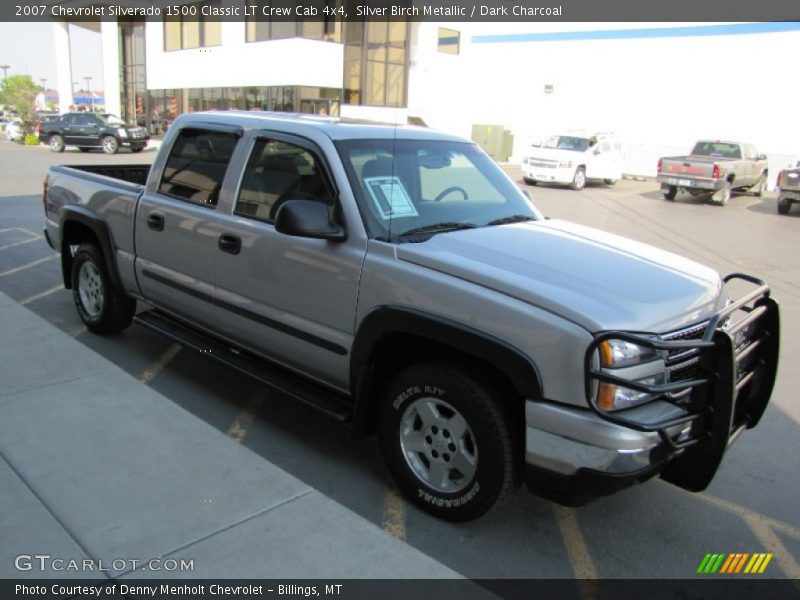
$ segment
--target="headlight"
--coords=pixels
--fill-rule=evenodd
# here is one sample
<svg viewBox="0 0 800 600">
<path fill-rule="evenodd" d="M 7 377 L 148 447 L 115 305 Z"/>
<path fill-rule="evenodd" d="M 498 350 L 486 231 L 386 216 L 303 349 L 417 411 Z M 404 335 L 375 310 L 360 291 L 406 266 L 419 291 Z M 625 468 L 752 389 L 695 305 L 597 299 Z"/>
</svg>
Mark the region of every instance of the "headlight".
<svg viewBox="0 0 800 600">
<path fill-rule="evenodd" d="M 602 367 L 616 368 L 629 366 L 640 363 L 652 360 L 658 357 L 657 351 L 628 341 L 618 339 L 604 340 L 599 346 L 600 361 Z"/>
<path fill-rule="evenodd" d="M 558 164 L 559 168 L 572 168 L 574 162 L 570 161 L 560 161 Z"/>
<path fill-rule="evenodd" d="M 660 385 L 666 383 L 666 368 L 660 352 L 654 349 L 621 339 L 611 339 L 601 342 L 598 348 L 598 358 L 601 369 L 605 372 L 641 385 Z M 656 395 L 616 384 L 601 381 L 598 385 L 595 400 L 596 407 L 601 410 L 610 412 L 624 409 L 653 400 Z"/>
<path fill-rule="evenodd" d="M 123 128 L 119 128 L 118 130 L 118 134 L 121 138 L 125 138 L 128 137 L 127 131 Z"/>
</svg>

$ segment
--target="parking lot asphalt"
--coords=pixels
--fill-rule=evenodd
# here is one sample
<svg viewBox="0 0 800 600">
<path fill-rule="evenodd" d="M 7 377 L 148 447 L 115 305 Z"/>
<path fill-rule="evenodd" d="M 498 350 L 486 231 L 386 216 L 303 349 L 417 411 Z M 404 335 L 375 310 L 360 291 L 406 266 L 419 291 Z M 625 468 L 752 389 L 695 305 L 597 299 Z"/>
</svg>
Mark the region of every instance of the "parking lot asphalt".
<svg viewBox="0 0 800 600">
<path fill-rule="evenodd" d="M 791 361 L 799 354 L 800 264 L 793 253 L 800 224 L 800 210 L 778 217 L 773 196 L 735 195 L 728 206 L 720 207 L 681 196 L 674 202 L 663 201 L 655 182 L 622 180 L 614 186 L 592 185 L 579 192 L 561 188 L 523 185 L 518 167 L 508 166 L 507 170 L 546 215 L 590 225 L 670 250 L 716 268 L 721 273 L 744 271 L 768 280 L 782 309 L 782 361 L 772 402 L 760 425 L 733 446 L 708 491 L 691 495 L 657 479 L 578 509 L 562 508 L 519 489 L 502 508 L 471 524 L 442 523 L 406 504 L 390 481 L 374 439 L 352 441 L 347 428 L 148 332 L 134 326 L 119 336 L 101 337 L 86 332 L 73 308 L 70 293 L 61 286 L 58 260 L 42 239 L 41 182 L 49 164 L 151 162 L 154 154 L 51 153 L 46 149 L 0 143 L 0 290 L 9 297 L 65 334 L 78 347 L 98 354 L 164 403 L 159 409 L 175 417 L 175 427 L 157 428 L 156 454 L 146 451 L 134 474 L 142 477 L 150 501 L 174 498 L 174 491 L 149 484 L 167 462 L 177 482 L 198 470 L 214 471 L 220 463 L 205 452 L 187 464 L 190 429 L 197 426 L 249 449 L 246 458 L 230 454 L 225 473 L 267 507 L 270 471 L 261 460 L 285 472 L 312 496 L 326 496 L 398 540 L 396 549 L 411 548 L 458 574 L 473 578 L 691 578 L 707 552 L 773 552 L 772 564 L 761 577 L 800 579 L 800 484 L 795 453 L 800 423 L 796 392 L 800 378 Z M 48 418 L 52 395 L 28 390 L 32 402 L 16 406 L 31 423 L 30 436 L 1 434 L 0 451 L 4 459 L 27 455 L 32 468 L 46 470 L 46 459 L 66 453 L 68 437 L 49 433 L 61 424 Z M 148 415 L 109 393 L 108 420 L 123 416 L 134 422 Z M 290 521 L 298 536 L 284 542 L 290 547 L 318 529 L 326 536 L 337 536 L 317 519 L 307 522 Z M 88 514 L 96 503 L 111 522 L 124 512 L 104 505 L 127 502 L 118 495 L 100 494 L 83 508 Z M 120 530 L 117 551 L 129 546 L 153 552 L 154 546 L 136 545 L 135 532 Z M 242 539 L 258 538 L 257 519 L 235 526 Z M 114 451 L 115 460 L 137 451 L 135 438 Z M 281 558 L 265 538 L 259 551 L 270 560 Z M 69 539 L 55 539 L 39 551 L 55 553 Z M 15 346 L 6 342 L 0 352 L 3 364 L 13 357 Z M 167 512 L 152 512 L 153 526 L 170 521 Z M 16 382 L 16 373 L 7 371 L 3 381 Z M 154 438 L 149 434 L 138 442 L 149 445 Z M 75 522 L 86 519 L 75 506 Z M 5 413 L 4 394 L 0 396 L 0 415 Z M 113 472 L 122 480 L 127 472 L 121 468 Z M 82 479 L 90 491 L 96 480 Z M 186 518 L 187 529 L 198 524 Z M 203 547 L 213 552 L 215 542 Z"/>
<path fill-rule="evenodd" d="M 79 576 L 121 578 L 178 577 L 199 578 L 455 578 L 457 573 L 392 536 L 194 416 L 65 333 L 0 292 L 0 328 L 6 350 L 0 362 L 0 490 L 0 578 Z M 71 560 L 81 565 L 87 559 L 93 567 L 87 572 L 65 569 Z"/>
</svg>

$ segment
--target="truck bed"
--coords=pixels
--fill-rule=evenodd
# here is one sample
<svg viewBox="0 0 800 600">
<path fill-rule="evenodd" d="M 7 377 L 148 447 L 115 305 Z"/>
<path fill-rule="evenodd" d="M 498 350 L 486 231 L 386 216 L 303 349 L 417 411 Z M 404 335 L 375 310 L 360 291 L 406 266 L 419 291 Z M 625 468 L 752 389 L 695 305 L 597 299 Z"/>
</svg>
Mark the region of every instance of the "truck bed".
<svg viewBox="0 0 800 600">
<path fill-rule="evenodd" d="M 61 167 L 76 170 L 120 180 L 145 187 L 150 169 L 150 165 L 144 165 L 136 164 L 134 165 L 65 165 Z"/>
</svg>

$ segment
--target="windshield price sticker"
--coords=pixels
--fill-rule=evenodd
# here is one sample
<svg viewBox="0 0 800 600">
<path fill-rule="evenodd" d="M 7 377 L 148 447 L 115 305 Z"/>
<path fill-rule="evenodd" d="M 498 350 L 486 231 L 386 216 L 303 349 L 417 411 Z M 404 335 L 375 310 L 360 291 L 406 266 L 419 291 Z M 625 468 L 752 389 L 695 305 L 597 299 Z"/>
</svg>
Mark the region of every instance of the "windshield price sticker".
<svg viewBox="0 0 800 600">
<path fill-rule="evenodd" d="M 405 188 L 399 178 L 395 176 L 388 177 L 382 176 L 365 178 L 364 182 L 374 204 L 383 220 L 400 217 L 416 217 L 418 214 Z"/>
</svg>

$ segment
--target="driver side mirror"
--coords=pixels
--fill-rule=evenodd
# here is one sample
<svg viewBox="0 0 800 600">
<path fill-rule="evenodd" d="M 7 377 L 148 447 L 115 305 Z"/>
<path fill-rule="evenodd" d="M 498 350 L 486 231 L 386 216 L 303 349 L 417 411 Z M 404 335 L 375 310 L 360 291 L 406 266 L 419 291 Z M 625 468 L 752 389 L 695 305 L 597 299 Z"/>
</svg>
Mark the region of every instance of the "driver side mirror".
<svg viewBox="0 0 800 600">
<path fill-rule="evenodd" d="M 296 199 L 291 199 L 285 201 L 279 208 L 275 218 L 275 229 L 280 233 L 292 236 L 319 239 L 324 239 L 335 242 L 343 242 L 346 238 L 346 234 L 343 228 L 330 222 L 328 208 L 324 203 L 312 200 Z"/>
</svg>

